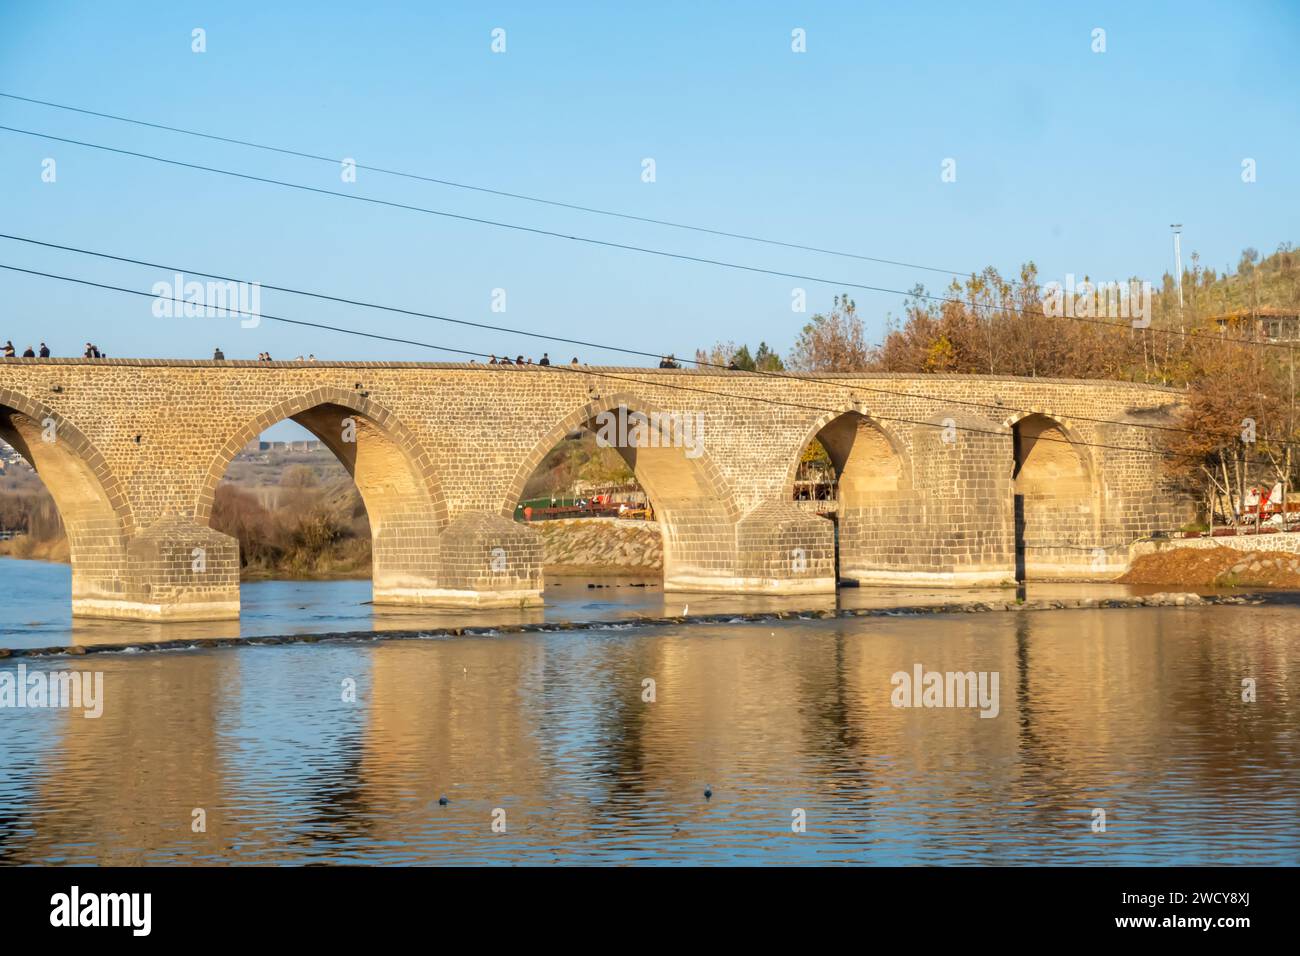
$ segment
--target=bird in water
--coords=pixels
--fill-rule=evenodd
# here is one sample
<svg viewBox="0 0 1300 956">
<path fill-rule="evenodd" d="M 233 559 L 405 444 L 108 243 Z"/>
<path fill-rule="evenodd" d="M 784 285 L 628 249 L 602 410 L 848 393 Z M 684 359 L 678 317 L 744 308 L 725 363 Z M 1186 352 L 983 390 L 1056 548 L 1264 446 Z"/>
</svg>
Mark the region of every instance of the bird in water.
<svg viewBox="0 0 1300 956">
<path fill-rule="evenodd" d="M 704 791 L 704 795 L 706 799 L 711 799 L 713 792 L 710 787 L 706 786 Z"/>
<path fill-rule="evenodd" d="M 438 802 L 440 806 L 447 806 L 449 802 L 448 798 L 445 796 L 440 796 Z"/>
</svg>

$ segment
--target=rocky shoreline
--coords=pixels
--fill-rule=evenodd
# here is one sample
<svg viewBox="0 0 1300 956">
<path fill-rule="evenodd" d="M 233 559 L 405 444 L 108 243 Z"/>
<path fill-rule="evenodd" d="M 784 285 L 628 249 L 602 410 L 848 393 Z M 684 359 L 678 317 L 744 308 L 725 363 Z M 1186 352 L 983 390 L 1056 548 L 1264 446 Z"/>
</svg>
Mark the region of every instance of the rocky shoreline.
<svg viewBox="0 0 1300 956">
<path fill-rule="evenodd" d="M 529 524 L 542 539 L 544 571 L 556 573 L 598 575 L 660 571 L 662 567 L 662 537 L 659 522 L 613 518 L 579 518 L 541 521 Z"/>
<path fill-rule="evenodd" d="M 204 649 L 326 643 L 365 643 L 399 640 L 424 640 L 450 637 L 602 630 L 618 630 L 698 624 L 738 624 L 882 617 L 920 617 L 946 614 L 1158 607 L 1195 607 L 1219 605 L 1254 605 L 1296 603 L 1294 593 L 1229 595 L 1165 592 L 1138 597 L 1097 599 L 994 602 L 984 601 L 912 606 L 667 616 L 663 617 L 636 616 L 625 619 L 385 631 L 361 631 L 243 638 L 181 639 L 172 641 L 0 649 L 0 658 L 31 658 Z"/>
<path fill-rule="evenodd" d="M 1248 550 L 1240 544 L 1234 547 L 1200 545 L 1196 547 L 1173 545 L 1161 550 L 1137 555 L 1132 561 L 1129 569 L 1116 583 L 1194 588 L 1263 588 L 1300 589 L 1300 556 L 1293 553 L 1258 548 Z"/>
</svg>

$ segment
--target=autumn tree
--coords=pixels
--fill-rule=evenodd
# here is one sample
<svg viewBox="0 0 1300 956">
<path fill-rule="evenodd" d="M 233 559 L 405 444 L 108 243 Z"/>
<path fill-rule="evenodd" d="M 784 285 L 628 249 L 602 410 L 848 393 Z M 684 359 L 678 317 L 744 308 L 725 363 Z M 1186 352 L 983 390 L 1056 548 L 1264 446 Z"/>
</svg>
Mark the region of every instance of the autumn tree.
<svg viewBox="0 0 1300 956">
<path fill-rule="evenodd" d="M 804 326 L 790 354 L 789 365 L 796 370 L 814 372 L 850 372 L 867 370 L 874 360 L 873 350 L 866 344 L 862 323 L 856 311 L 856 303 L 846 295 L 837 295 L 833 301 L 833 307 L 829 314 L 815 314 L 809 323 Z"/>
</svg>

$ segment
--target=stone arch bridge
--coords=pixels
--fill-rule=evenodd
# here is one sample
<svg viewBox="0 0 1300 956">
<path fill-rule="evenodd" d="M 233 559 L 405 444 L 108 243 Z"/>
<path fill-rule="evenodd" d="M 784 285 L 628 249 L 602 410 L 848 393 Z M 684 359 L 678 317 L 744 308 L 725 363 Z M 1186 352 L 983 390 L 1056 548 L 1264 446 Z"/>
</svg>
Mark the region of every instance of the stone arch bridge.
<svg viewBox="0 0 1300 956">
<path fill-rule="evenodd" d="M 1189 506 L 1163 487 L 1152 425 L 1170 422 L 1180 397 L 1175 390 L 1127 383 L 974 376 L 838 375 L 774 377 L 735 372 L 599 367 L 511 367 L 458 364 L 16 359 L 0 362 L 0 435 L 36 467 L 61 512 L 71 545 L 74 614 L 106 617 L 195 620 L 237 617 L 239 559 L 237 541 L 208 527 L 216 488 L 234 455 L 271 425 L 292 418 L 320 437 L 352 473 L 369 513 L 373 536 L 373 586 L 375 603 L 507 607 L 541 602 L 541 546 L 534 531 L 512 519 L 525 482 L 542 458 L 571 431 L 631 416 L 622 453 L 652 500 L 664 531 L 665 589 L 793 594 L 834 590 L 838 578 L 865 583 L 968 585 L 1012 582 L 1019 577 L 1097 577 L 1124 567 L 1131 540 L 1185 520 Z M 800 452 L 817 436 L 838 469 L 840 494 L 830 521 L 812 503 L 792 500 Z M 638 414 L 657 422 L 661 432 L 638 426 Z"/>
</svg>

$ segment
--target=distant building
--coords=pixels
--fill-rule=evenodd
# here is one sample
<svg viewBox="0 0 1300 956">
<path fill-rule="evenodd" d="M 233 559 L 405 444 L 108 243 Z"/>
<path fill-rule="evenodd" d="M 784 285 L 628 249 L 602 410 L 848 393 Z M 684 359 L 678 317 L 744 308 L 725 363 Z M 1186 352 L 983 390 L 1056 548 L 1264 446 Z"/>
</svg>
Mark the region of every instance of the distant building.
<svg viewBox="0 0 1300 956">
<path fill-rule="evenodd" d="M 8 445 L 0 441 L 0 474 L 5 473 L 8 469 L 26 464 L 25 460 L 18 452 Z"/>
<path fill-rule="evenodd" d="M 278 441 L 252 440 L 242 448 L 238 456 L 239 458 L 265 460 L 270 453 L 315 453 L 325 450 L 323 443 L 315 439 L 308 440 Z"/>
<path fill-rule="evenodd" d="M 1234 332 L 1241 334 L 1257 334 L 1271 342 L 1300 342 L 1300 308 L 1257 307 L 1233 310 L 1219 315 L 1209 317 L 1208 322 L 1221 333 Z"/>
</svg>

